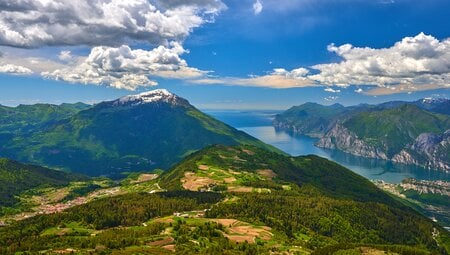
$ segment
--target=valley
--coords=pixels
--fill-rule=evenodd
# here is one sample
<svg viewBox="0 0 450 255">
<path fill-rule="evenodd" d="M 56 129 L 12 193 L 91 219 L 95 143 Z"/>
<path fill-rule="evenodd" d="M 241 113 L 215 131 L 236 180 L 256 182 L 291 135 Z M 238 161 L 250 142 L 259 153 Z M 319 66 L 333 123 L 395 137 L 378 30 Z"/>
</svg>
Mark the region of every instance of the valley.
<svg viewBox="0 0 450 255">
<path fill-rule="evenodd" d="M 39 135 L 33 138 L 52 136 L 57 132 L 62 140 L 84 141 L 85 133 L 89 135 L 89 143 L 76 145 L 88 149 L 108 148 L 101 142 L 106 136 L 92 130 L 119 125 L 115 120 L 117 113 L 124 118 L 148 119 L 146 124 L 137 123 L 136 127 L 122 126 L 120 130 L 133 130 L 136 136 L 147 137 L 149 133 L 161 131 L 155 123 L 149 124 L 154 117 L 166 123 L 161 113 L 183 119 L 182 123 L 197 123 L 182 137 L 189 141 L 197 140 L 187 147 L 198 142 L 198 136 L 204 136 L 206 143 L 199 149 L 186 150 L 180 160 L 163 168 L 153 160 L 160 150 L 144 156 L 115 154 L 113 162 L 119 162 L 125 167 L 113 168 L 112 175 L 98 176 L 110 171 L 103 167 L 94 171 L 87 169 L 69 172 L 26 164 L 7 159 L 0 160 L 1 180 L 5 184 L 0 194 L 6 198 L 0 208 L 0 253 L 20 253 L 25 251 L 53 254 L 75 253 L 80 254 L 173 254 L 328 254 L 332 253 L 379 254 L 431 254 L 448 252 L 450 236 L 445 227 L 448 221 L 447 208 L 448 189 L 446 182 L 419 181 L 410 180 L 400 184 L 370 181 L 334 162 L 315 155 L 290 156 L 274 143 L 268 145 L 241 131 L 249 129 L 223 123 L 193 108 L 187 101 L 165 91 L 156 91 L 126 97 L 73 111 L 63 112 L 57 124 L 44 119 L 30 128 Z M 25 142 L 28 129 L 15 133 L 4 123 L 3 133 Z M 179 136 L 176 128 L 163 131 L 167 133 L 161 140 L 151 140 L 157 144 L 164 144 Z M 109 158 L 100 153 L 97 159 L 81 158 L 83 164 L 98 164 Z M 49 161 L 65 150 L 63 146 L 40 159 Z M 126 148 L 132 148 L 137 141 L 122 133 L 109 135 L 123 135 L 129 143 Z M 59 164 L 72 166 L 73 158 L 63 157 Z M 270 115 L 258 116 L 258 121 L 271 124 Z M 82 121 L 84 127 L 73 133 L 74 124 Z M 214 138 L 220 141 L 232 141 L 231 144 L 213 145 Z M 15 149 L 4 147 L 3 154 L 13 153 Z M 18 115 L 26 121 L 29 116 Z M 247 125 L 252 118 L 246 118 Z"/>
<path fill-rule="evenodd" d="M 402 183 L 398 184 L 387 183 L 383 181 L 373 181 L 379 188 L 384 190 L 409 202 L 414 207 L 423 213 L 432 220 L 442 225 L 445 229 L 450 230 L 450 183 L 445 181 L 421 181 L 413 179 L 405 179 Z"/>
<path fill-rule="evenodd" d="M 450 255 L 450 53 L 449 20 L 450 1 L 388 0 L 283 0 L 130 0 L 0 0 L 0 255 L 394 255 Z"/>
<path fill-rule="evenodd" d="M 293 156 L 314 154 L 334 161 L 365 177 L 370 180 L 381 180 L 391 183 L 401 183 L 403 179 L 414 178 L 420 180 L 443 180 L 450 181 L 450 174 L 443 171 L 435 171 L 414 165 L 407 165 L 374 158 L 366 158 L 354 155 L 335 149 L 334 150 L 321 148 L 314 145 L 319 139 L 303 135 L 295 134 L 285 130 L 279 129 L 271 125 L 275 116 L 281 112 L 267 111 L 206 111 L 206 113 L 275 147 Z"/>
</svg>

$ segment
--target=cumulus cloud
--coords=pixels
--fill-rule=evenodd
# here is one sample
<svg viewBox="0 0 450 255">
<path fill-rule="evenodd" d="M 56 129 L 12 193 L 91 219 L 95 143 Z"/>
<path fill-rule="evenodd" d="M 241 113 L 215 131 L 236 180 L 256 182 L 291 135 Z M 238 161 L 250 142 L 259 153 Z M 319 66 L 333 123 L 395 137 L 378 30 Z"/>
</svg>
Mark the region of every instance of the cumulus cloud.
<svg viewBox="0 0 450 255">
<path fill-rule="evenodd" d="M 278 68 L 265 75 L 246 78 L 229 77 L 225 78 L 208 78 L 196 80 L 192 82 L 203 84 L 217 84 L 279 88 L 305 87 L 312 86 L 325 86 L 324 91 L 332 93 L 338 93 L 342 90 L 333 88 L 330 86 L 347 87 L 352 85 L 363 86 L 368 86 L 368 90 L 356 89 L 356 93 L 372 95 L 382 95 L 398 93 L 406 93 L 443 88 L 450 88 L 450 39 L 445 39 L 440 41 L 432 36 L 421 33 L 413 37 L 406 37 L 389 48 L 383 48 L 379 49 L 366 47 L 356 47 L 350 44 L 346 44 L 339 46 L 332 44 L 327 49 L 343 59 L 336 63 L 328 63 L 315 65 L 309 68 L 314 70 L 312 74 L 305 68 L 300 68 L 289 71 L 282 68 Z"/>
<path fill-rule="evenodd" d="M 402 93 L 406 93 L 410 94 L 414 92 L 425 91 L 446 88 L 450 88 L 450 86 L 449 85 L 429 84 L 422 84 L 419 86 L 411 84 L 399 84 L 399 85 L 380 87 L 371 88 L 370 90 L 366 91 L 362 91 L 362 93 L 366 95 L 377 96 L 388 95 Z"/>
<path fill-rule="evenodd" d="M 21 75 L 26 74 L 30 74 L 34 73 L 29 69 L 25 67 L 11 64 L 7 64 L 1 65 L 0 63 L 0 73 L 15 74 L 19 74 Z"/>
<path fill-rule="evenodd" d="M 261 13 L 263 9 L 263 6 L 260 0 L 256 0 L 256 1 L 253 5 L 253 11 L 255 15 L 257 15 Z"/>
<path fill-rule="evenodd" d="M 338 89 L 334 89 L 330 87 L 328 87 L 323 90 L 326 92 L 335 93 L 339 93 L 342 91 Z"/>
<path fill-rule="evenodd" d="M 286 88 L 305 87 L 314 86 L 317 84 L 306 77 L 310 70 L 304 68 L 300 68 L 289 71 L 285 69 L 281 68 L 277 68 L 267 74 L 262 76 L 257 76 L 253 75 L 247 78 L 225 77 L 227 78 L 211 78 L 211 77 L 199 79 L 195 79 L 190 81 L 192 83 L 209 85 L 216 84 L 227 85 L 244 86 L 259 87 L 282 88 Z"/>
<path fill-rule="evenodd" d="M 122 89 L 134 90 L 141 86 L 153 86 L 158 85 L 156 81 L 150 79 L 149 77 L 159 77 L 181 79 L 199 78 L 208 72 L 202 71 L 188 66 L 185 60 L 179 56 L 187 51 L 179 43 L 173 42 L 168 47 L 164 46 L 160 46 L 150 51 L 139 49 L 134 50 L 124 44 L 120 47 L 106 47 L 104 46 L 94 47 L 86 58 L 80 58 L 76 65 L 55 70 L 51 72 L 43 72 L 42 75 L 47 78 L 76 83 L 93 84 L 100 84 Z"/>
<path fill-rule="evenodd" d="M 164 45 L 171 41 L 181 41 L 195 28 L 205 23 L 213 20 L 216 15 L 227 7 L 219 0 L 196 0 L 183 1 L 177 0 L 165 1 L 159 0 L 155 1 L 141 0 L 124 1 L 120 0 L 81 0 L 77 1 L 63 0 L 10 0 L 0 2 L 0 45 L 29 48 L 57 45 L 90 45 L 94 46 L 101 45 L 116 46 L 131 41 L 143 41 L 156 45 Z"/>
<path fill-rule="evenodd" d="M 324 98 L 322 98 L 326 101 L 334 101 L 340 98 L 337 96 L 329 96 Z"/>
<path fill-rule="evenodd" d="M 414 37 L 406 37 L 389 48 L 375 49 L 366 47 L 362 48 L 347 44 L 341 46 L 329 45 L 328 50 L 335 53 L 343 59 L 337 63 L 315 65 L 312 68 L 319 70 L 318 74 L 308 76 L 307 77 L 325 85 L 332 85 L 345 87 L 351 85 L 368 85 L 381 87 L 393 92 L 398 91 L 407 91 L 420 90 L 420 87 L 429 88 L 432 83 L 434 87 L 440 88 L 448 87 L 450 84 L 450 38 L 440 41 L 432 36 L 421 33 Z"/>
<path fill-rule="evenodd" d="M 5 52 L 3 56 L 0 56 L 0 65 L 4 65 L 8 64 L 14 66 L 20 66 L 30 70 L 34 73 L 38 74 L 42 72 L 47 72 L 66 67 L 68 63 L 66 63 L 58 59 L 46 58 L 38 56 L 39 55 L 33 56 L 26 56 L 30 53 L 29 50 L 17 49 L 13 53 L 9 52 Z M 76 61 L 78 59 L 74 57 L 71 63 Z"/>
<path fill-rule="evenodd" d="M 206 14 L 216 14 L 223 10 L 227 9 L 227 7 L 222 1 L 218 0 L 154 0 L 151 2 L 154 2 L 157 7 L 162 7 L 160 8 L 164 10 L 171 9 L 178 7 L 187 6 L 195 6 L 198 8 L 202 8 L 204 9 Z"/>
<path fill-rule="evenodd" d="M 61 51 L 58 56 L 58 59 L 64 62 L 69 62 L 73 61 L 74 57 L 72 55 L 71 51 L 64 50 L 66 51 Z"/>
<path fill-rule="evenodd" d="M 354 90 L 354 92 L 359 93 L 363 93 L 363 89 L 362 88 L 358 88 Z"/>
</svg>

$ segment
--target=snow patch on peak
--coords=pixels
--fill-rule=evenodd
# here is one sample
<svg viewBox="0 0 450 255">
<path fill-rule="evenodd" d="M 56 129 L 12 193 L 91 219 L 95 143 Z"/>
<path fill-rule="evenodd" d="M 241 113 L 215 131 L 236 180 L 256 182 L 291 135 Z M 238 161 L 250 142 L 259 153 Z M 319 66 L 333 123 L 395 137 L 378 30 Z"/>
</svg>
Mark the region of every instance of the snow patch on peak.
<svg viewBox="0 0 450 255">
<path fill-rule="evenodd" d="M 427 97 L 422 99 L 422 103 L 426 104 L 441 103 L 448 101 L 450 99 L 444 98 L 439 98 Z"/>
<path fill-rule="evenodd" d="M 175 104 L 179 98 L 179 97 L 169 92 L 168 90 L 164 89 L 157 89 L 155 90 L 149 91 L 134 95 L 130 95 L 126 96 L 120 98 L 114 102 L 114 105 L 136 105 L 152 103 L 160 102 L 169 103 L 173 103 Z"/>
</svg>

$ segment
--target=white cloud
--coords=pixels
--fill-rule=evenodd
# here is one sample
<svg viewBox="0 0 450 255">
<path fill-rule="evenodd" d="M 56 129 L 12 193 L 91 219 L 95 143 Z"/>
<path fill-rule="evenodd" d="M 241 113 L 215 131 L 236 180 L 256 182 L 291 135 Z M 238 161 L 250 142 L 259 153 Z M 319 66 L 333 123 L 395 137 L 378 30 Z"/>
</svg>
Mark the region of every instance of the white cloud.
<svg viewBox="0 0 450 255">
<path fill-rule="evenodd" d="M 263 6 L 260 0 L 256 0 L 256 1 L 253 5 L 253 11 L 255 15 L 257 15 L 261 13 L 263 9 Z"/>
<path fill-rule="evenodd" d="M 336 90 L 330 87 L 328 87 L 323 90 L 326 92 L 335 93 L 339 93 L 342 91 L 338 89 L 336 89 Z"/>
<path fill-rule="evenodd" d="M 438 40 L 432 36 L 421 33 L 414 37 L 405 37 L 391 47 L 378 49 L 366 47 L 355 47 L 349 43 L 341 46 L 329 45 L 328 50 L 335 53 L 343 59 L 339 62 L 314 65 L 310 68 L 318 70 L 314 74 L 310 74 L 309 70 L 305 68 L 300 68 L 289 71 L 282 68 L 276 68 L 267 75 L 257 76 L 253 75 L 248 78 L 229 77 L 225 78 L 209 78 L 194 80 L 193 83 L 208 84 L 217 84 L 279 88 L 305 87 L 312 86 L 326 86 L 324 91 L 332 93 L 340 93 L 341 89 L 335 89 L 329 86 L 346 87 L 353 85 L 362 86 L 370 86 L 369 91 L 358 88 L 354 92 L 371 95 L 381 95 L 438 89 L 443 88 L 450 88 L 450 39 Z"/>
<path fill-rule="evenodd" d="M 194 79 L 190 81 L 191 83 L 208 85 L 219 84 L 223 85 L 246 86 L 257 87 L 282 88 L 309 87 L 317 84 L 306 77 L 310 70 L 304 68 L 300 68 L 289 71 L 285 69 L 281 68 L 276 68 L 271 72 L 265 75 L 261 76 L 257 76 L 253 75 L 247 78 L 228 77 L 222 78 L 213 77 L 209 77 L 198 79 Z"/>
<path fill-rule="evenodd" d="M 42 75 L 47 78 L 77 83 L 92 84 L 100 84 L 122 89 L 134 90 L 141 86 L 153 86 L 158 85 L 156 81 L 150 79 L 149 77 L 159 77 L 179 79 L 190 79 L 200 77 L 208 73 L 188 66 L 185 60 L 179 56 L 187 51 L 178 43 L 172 42 L 169 47 L 160 46 L 150 51 L 139 49 L 133 50 L 128 46 L 124 45 L 118 48 L 110 47 L 94 47 L 86 58 L 81 58 L 76 65 L 55 70 L 51 72 L 43 72 Z"/>
<path fill-rule="evenodd" d="M 26 74 L 30 74 L 34 73 L 29 69 L 25 67 L 11 64 L 6 64 L 4 65 L 0 65 L 0 73 L 16 74 L 20 74 L 22 75 Z"/>
<path fill-rule="evenodd" d="M 399 85 L 395 85 L 383 87 L 376 87 L 366 91 L 361 92 L 366 95 L 378 96 L 381 95 L 388 95 L 402 93 L 406 93 L 410 94 L 413 92 L 425 91 L 446 88 L 450 88 L 450 86 L 446 85 L 442 86 L 443 85 L 431 84 L 422 84 L 419 86 L 412 84 L 397 84 Z"/>
<path fill-rule="evenodd" d="M 128 1 L 116 0 L 80 0 L 76 1 L 66 0 L 9 0 L 0 2 L 0 45 L 30 48 L 57 45 L 103 45 L 116 46 L 131 41 L 145 41 L 155 45 L 160 45 L 172 41 L 181 41 L 195 28 L 205 23 L 213 20 L 216 15 L 227 7 L 220 1 L 216 0 L 164 1 L 132 0 Z"/>
<path fill-rule="evenodd" d="M 180 56 L 187 52 L 182 45 L 182 41 L 197 27 L 214 20 L 215 16 L 227 8 L 221 0 L 82 0 L 78 1 L 60 0 L 9 0 L 8 3 L 0 1 L 0 43 L 8 52 L 0 56 L 0 72 L 19 74 L 39 73 L 46 78 L 86 84 L 101 84 L 117 88 L 134 90 L 140 86 L 157 86 L 155 79 L 159 77 L 171 79 L 197 79 L 204 76 L 209 72 L 190 67 Z M 80 46 L 84 49 L 88 46 L 92 46 L 89 56 L 76 56 L 69 50 L 63 50 L 58 55 L 44 58 L 38 49 L 33 50 L 20 48 L 36 48 L 59 45 L 64 46 Z M 126 45 L 138 41 L 153 50 L 133 49 Z"/>
<path fill-rule="evenodd" d="M 336 96 L 329 96 L 324 98 L 322 98 L 326 101 L 334 101 L 338 99 L 340 97 Z"/>
<path fill-rule="evenodd" d="M 69 62 L 73 61 L 74 57 L 72 55 L 71 51 L 64 50 L 66 51 L 61 51 L 59 55 L 58 56 L 59 60 L 60 60 L 64 62 Z"/>
<path fill-rule="evenodd" d="M 359 93 L 363 93 L 363 89 L 361 88 L 357 88 L 359 89 L 355 89 L 354 92 Z"/>
<path fill-rule="evenodd" d="M 389 48 L 375 49 L 366 47 L 362 48 L 347 44 L 341 46 L 329 45 L 328 50 L 335 53 L 343 59 L 341 62 L 328 64 L 321 64 L 311 67 L 320 71 L 318 73 L 307 77 L 325 85 L 332 85 L 345 87 L 351 85 L 368 85 L 382 87 L 383 91 L 402 92 L 421 90 L 420 87 L 429 88 L 432 86 L 438 88 L 446 88 L 450 86 L 450 38 L 440 41 L 431 36 L 421 33 L 414 37 L 406 37 Z"/>
<path fill-rule="evenodd" d="M 0 64 L 9 64 L 15 66 L 20 66 L 30 70 L 34 73 L 38 74 L 42 72 L 49 72 L 58 69 L 66 67 L 68 63 L 58 60 L 50 58 L 44 58 L 37 55 L 35 56 L 26 56 L 30 54 L 29 50 L 23 49 L 16 49 L 14 53 L 9 52 L 5 52 L 5 54 L 0 57 Z M 73 57 L 72 63 L 78 60 L 76 57 Z"/>
</svg>

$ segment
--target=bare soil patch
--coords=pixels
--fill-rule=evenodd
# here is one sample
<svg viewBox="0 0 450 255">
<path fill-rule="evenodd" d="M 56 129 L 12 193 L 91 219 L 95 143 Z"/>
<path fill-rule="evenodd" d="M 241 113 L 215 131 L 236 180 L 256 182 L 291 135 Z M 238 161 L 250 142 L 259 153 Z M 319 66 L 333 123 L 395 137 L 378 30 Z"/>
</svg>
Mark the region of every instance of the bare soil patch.
<svg viewBox="0 0 450 255">
<path fill-rule="evenodd" d="M 255 153 L 253 151 L 246 149 L 241 150 L 249 155 L 255 155 Z"/>
<path fill-rule="evenodd" d="M 161 247 L 163 248 L 170 251 L 175 252 L 175 245 L 173 244 L 169 244 L 171 245 L 166 245 Z"/>
<path fill-rule="evenodd" d="M 262 176 L 266 177 L 267 179 L 271 180 L 278 175 L 272 170 L 270 169 L 261 169 L 263 170 L 258 170 L 257 173 Z"/>
<path fill-rule="evenodd" d="M 174 238 L 173 237 L 170 237 L 160 240 L 148 243 L 148 245 L 153 246 L 161 246 L 168 245 L 174 242 Z"/>
<path fill-rule="evenodd" d="M 173 223 L 176 221 L 172 218 L 158 218 L 154 220 L 155 222 L 166 223 Z"/>
<path fill-rule="evenodd" d="M 155 179 L 159 177 L 158 176 L 157 174 L 141 174 L 138 178 L 137 180 L 131 181 L 131 183 L 141 183 L 150 181 Z"/>
<path fill-rule="evenodd" d="M 235 171 L 232 169 L 228 169 L 228 172 L 235 175 L 239 175 L 242 173 L 240 172 Z"/>
<path fill-rule="evenodd" d="M 209 185 L 210 184 L 215 184 L 215 181 L 207 177 L 200 177 L 195 175 L 195 173 L 191 172 L 185 172 L 185 177 L 181 180 L 183 188 L 193 191 L 197 191 L 201 188 Z"/>
<path fill-rule="evenodd" d="M 249 187 L 239 186 L 237 187 L 232 186 L 228 187 L 228 192 L 239 192 L 246 193 L 253 192 L 253 187 Z"/>
<path fill-rule="evenodd" d="M 235 219 L 212 219 L 212 221 L 217 222 L 215 223 L 221 224 L 227 227 L 229 227 L 234 225 L 238 223 L 239 221 Z"/>
<path fill-rule="evenodd" d="M 233 219 L 213 219 L 212 221 L 219 223 L 226 227 L 226 233 L 223 235 L 232 241 L 237 242 L 243 242 L 247 241 L 249 243 L 255 243 L 255 238 L 260 238 L 266 241 L 271 239 L 273 235 L 271 232 L 271 228 L 266 226 L 262 227 L 258 227 L 250 225 L 250 224 Z"/>
<path fill-rule="evenodd" d="M 198 168 L 200 170 L 209 170 L 209 166 L 205 165 L 199 165 Z"/>
<path fill-rule="evenodd" d="M 255 237 L 253 236 L 248 236 L 232 235 L 224 234 L 225 237 L 234 242 L 238 243 L 242 243 L 246 242 L 250 244 L 256 243 L 255 242 Z"/>
<path fill-rule="evenodd" d="M 234 155 L 233 159 L 235 162 L 236 163 L 243 162 L 247 162 L 247 160 L 243 159 L 239 158 L 241 157 L 235 156 Z"/>
<path fill-rule="evenodd" d="M 225 183 L 230 184 L 235 182 L 236 180 L 236 178 L 234 177 L 228 177 L 223 179 Z"/>
</svg>

